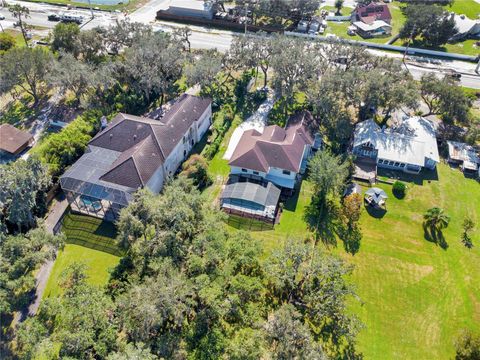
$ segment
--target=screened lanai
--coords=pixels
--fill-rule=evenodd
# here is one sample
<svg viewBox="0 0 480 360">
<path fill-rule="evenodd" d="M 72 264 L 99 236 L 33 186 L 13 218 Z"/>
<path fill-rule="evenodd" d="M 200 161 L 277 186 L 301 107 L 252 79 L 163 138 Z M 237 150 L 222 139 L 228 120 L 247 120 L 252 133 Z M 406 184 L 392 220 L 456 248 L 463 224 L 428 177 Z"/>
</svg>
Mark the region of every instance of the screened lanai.
<svg viewBox="0 0 480 360">
<path fill-rule="evenodd" d="M 271 183 L 261 184 L 243 181 L 245 182 L 235 182 L 227 184 L 221 196 L 221 206 L 224 211 L 228 213 L 250 218 L 272 222 L 276 221 L 278 210 L 278 204 L 281 190 Z"/>
<path fill-rule="evenodd" d="M 121 208 L 127 206 L 132 194 L 136 189 L 101 180 L 101 176 L 107 172 L 115 161 L 120 156 L 120 152 L 94 146 L 90 146 L 87 152 L 70 168 L 65 173 L 60 179 L 60 184 L 66 195 L 72 210 L 78 212 L 112 221 L 117 218 Z"/>
</svg>

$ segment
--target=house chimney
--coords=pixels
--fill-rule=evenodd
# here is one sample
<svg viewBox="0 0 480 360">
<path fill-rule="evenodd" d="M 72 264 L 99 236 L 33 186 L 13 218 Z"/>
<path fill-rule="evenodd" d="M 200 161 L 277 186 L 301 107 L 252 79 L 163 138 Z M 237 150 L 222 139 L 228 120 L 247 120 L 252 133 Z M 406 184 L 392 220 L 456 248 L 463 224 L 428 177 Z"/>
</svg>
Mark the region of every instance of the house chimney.
<svg viewBox="0 0 480 360">
<path fill-rule="evenodd" d="M 101 130 L 105 129 L 107 125 L 107 120 L 106 116 L 102 116 L 100 120 L 101 122 Z"/>
<path fill-rule="evenodd" d="M 133 138 L 134 142 L 136 141 L 137 137 L 136 133 L 134 136 L 133 134 Z"/>
<path fill-rule="evenodd" d="M 111 141 L 113 137 L 113 135 L 111 132 L 109 136 L 110 138 Z"/>
</svg>

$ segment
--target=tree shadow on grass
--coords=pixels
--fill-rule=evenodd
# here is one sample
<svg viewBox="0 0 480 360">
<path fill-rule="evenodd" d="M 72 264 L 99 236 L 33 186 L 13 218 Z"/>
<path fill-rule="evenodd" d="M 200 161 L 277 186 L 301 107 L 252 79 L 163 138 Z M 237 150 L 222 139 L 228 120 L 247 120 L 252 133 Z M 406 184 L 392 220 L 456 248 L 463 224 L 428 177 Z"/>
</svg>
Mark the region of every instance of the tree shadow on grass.
<svg viewBox="0 0 480 360">
<path fill-rule="evenodd" d="M 328 200 L 324 203 L 315 198 L 312 198 L 312 202 L 305 208 L 304 220 L 306 221 L 308 228 L 315 236 L 315 242 L 321 241 L 328 246 L 337 246 L 336 235 L 338 231 L 337 227 L 338 209 L 332 201 Z"/>
<path fill-rule="evenodd" d="M 423 223 L 424 236 L 425 240 L 426 240 L 435 244 L 439 246 L 444 250 L 447 250 L 449 246 L 444 236 L 442 231 L 431 228 L 430 228 L 424 224 Z"/>
<path fill-rule="evenodd" d="M 369 215 L 377 219 L 380 219 L 384 217 L 387 211 L 386 209 L 378 207 L 374 207 L 369 205 L 366 205 L 365 207 Z"/>
</svg>

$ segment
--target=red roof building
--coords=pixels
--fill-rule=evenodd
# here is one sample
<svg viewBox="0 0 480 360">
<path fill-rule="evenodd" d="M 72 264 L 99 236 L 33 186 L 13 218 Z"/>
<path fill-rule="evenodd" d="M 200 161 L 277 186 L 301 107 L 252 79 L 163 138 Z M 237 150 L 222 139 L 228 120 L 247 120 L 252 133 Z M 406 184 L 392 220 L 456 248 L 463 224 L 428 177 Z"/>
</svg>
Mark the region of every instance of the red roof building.
<svg viewBox="0 0 480 360">
<path fill-rule="evenodd" d="M 373 2 L 367 5 L 359 4 L 355 9 L 353 13 L 353 21 L 361 21 L 367 24 L 372 24 L 375 20 L 380 20 L 384 21 L 389 24 L 391 23 L 392 17 L 391 13 L 387 4 L 382 4 Z"/>
</svg>

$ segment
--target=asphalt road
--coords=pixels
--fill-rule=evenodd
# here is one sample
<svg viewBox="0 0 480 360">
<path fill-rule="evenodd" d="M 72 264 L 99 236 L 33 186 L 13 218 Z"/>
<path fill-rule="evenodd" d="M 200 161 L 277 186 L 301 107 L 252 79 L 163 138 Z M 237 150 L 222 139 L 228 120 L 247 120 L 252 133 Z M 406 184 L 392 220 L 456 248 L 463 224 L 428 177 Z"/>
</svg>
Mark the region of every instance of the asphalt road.
<svg viewBox="0 0 480 360">
<path fill-rule="evenodd" d="M 454 61 L 442 61 L 441 64 L 425 66 L 414 62 L 409 62 L 407 66 L 415 78 L 419 79 L 423 74 L 432 72 L 440 76 L 444 75 L 450 68 L 462 73 L 461 85 L 470 88 L 480 89 L 480 76 L 474 74 L 475 64 L 466 62 Z M 214 48 L 222 52 L 226 51 L 230 46 L 233 37 L 240 35 L 230 32 L 191 26 L 192 30 L 191 41 L 193 48 L 205 48 L 210 49 Z M 184 26 L 184 25 L 169 23 L 155 21 L 155 15 L 157 10 L 167 8 L 175 0 L 151 0 L 140 8 L 127 16 L 131 21 L 152 24 L 156 29 L 169 32 L 176 26 Z M 66 8 L 61 8 L 51 5 L 39 3 L 34 3 L 15 0 L 10 0 L 9 3 L 19 3 L 30 8 L 30 15 L 26 23 L 33 25 L 43 27 L 48 29 L 54 27 L 57 23 L 48 20 L 48 14 L 52 12 L 66 11 Z M 82 29 L 90 29 L 99 26 L 111 26 L 119 18 L 123 18 L 123 14 L 113 12 L 93 11 L 94 17 L 92 20 L 90 10 L 69 10 L 83 16 L 86 20 L 82 25 Z M 11 15 L 7 8 L 0 8 L 0 14 L 5 16 L 5 20 L 0 21 L 3 28 L 13 28 L 14 19 Z M 384 56 L 403 57 L 398 53 L 384 52 L 376 50 L 372 50 L 371 52 L 380 56 Z"/>
</svg>

